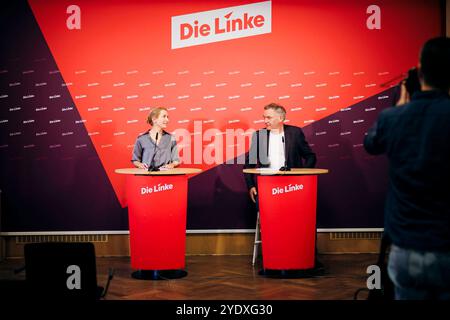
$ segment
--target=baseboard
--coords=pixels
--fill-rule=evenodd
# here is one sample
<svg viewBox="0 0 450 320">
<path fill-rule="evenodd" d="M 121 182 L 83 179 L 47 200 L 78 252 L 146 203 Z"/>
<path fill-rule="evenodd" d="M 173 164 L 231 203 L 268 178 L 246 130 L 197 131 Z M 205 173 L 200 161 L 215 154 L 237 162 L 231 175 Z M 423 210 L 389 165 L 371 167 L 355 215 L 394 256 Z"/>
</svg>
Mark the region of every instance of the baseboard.
<svg viewBox="0 0 450 320">
<path fill-rule="evenodd" d="M 129 256 L 130 252 L 129 247 L 129 235 L 92 235 L 60 236 L 41 236 L 7 236 L 0 240 L 0 247 L 3 241 L 3 245 L 0 251 L 5 258 L 19 258 L 23 257 L 23 248 L 25 243 L 32 242 L 44 242 L 48 241 L 69 242 L 75 242 L 86 241 L 94 243 L 97 257 L 114 256 Z M 254 238 L 254 234 L 250 233 L 241 234 L 236 233 L 232 234 L 187 234 L 186 241 L 186 255 L 251 255 L 253 251 Z M 317 238 L 317 248 L 319 253 L 329 254 L 342 253 L 377 253 L 379 249 L 381 233 L 367 232 L 356 232 L 337 233 L 333 232 L 331 233 L 318 233 Z"/>
</svg>

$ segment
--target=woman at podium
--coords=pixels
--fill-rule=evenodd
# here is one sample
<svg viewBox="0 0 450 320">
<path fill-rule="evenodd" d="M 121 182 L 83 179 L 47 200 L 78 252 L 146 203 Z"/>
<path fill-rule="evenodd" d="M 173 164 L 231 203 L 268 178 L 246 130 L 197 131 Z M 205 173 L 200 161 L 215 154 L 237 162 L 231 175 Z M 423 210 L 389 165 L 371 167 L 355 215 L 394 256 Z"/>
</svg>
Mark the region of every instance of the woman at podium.
<svg viewBox="0 0 450 320">
<path fill-rule="evenodd" d="M 180 164 L 177 144 L 174 136 L 165 131 L 166 128 L 169 122 L 169 117 L 167 109 L 162 107 L 159 107 L 152 110 L 148 116 L 147 122 L 152 128 L 147 132 L 138 136 L 136 140 L 132 155 L 132 162 L 135 167 L 155 171 L 162 169 L 170 169 L 174 168 Z"/>
</svg>

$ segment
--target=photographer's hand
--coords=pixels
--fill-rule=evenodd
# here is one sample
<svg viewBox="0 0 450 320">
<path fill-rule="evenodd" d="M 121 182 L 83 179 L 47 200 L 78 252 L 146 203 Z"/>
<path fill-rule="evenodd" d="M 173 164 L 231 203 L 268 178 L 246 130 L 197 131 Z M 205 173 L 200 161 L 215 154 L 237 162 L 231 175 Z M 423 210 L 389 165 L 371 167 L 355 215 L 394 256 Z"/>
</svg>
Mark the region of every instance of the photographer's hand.
<svg viewBox="0 0 450 320">
<path fill-rule="evenodd" d="M 406 88 L 406 82 L 407 81 L 403 80 L 400 85 L 400 97 L 396 104 L 396 106 L 401 106 L 409 102 L 410 100 L 410 96 Z"/>
</svg>

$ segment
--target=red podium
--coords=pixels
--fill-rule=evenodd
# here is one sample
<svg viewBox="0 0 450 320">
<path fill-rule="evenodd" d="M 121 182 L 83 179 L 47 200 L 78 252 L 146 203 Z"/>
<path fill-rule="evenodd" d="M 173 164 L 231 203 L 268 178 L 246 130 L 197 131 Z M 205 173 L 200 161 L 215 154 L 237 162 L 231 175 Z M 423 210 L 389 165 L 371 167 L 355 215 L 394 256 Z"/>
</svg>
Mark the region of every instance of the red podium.
<svg viewBox="0 0 450 320">
<path fill-rule="evenodd" d="M 263 169 L 245 169 L 244 173 L 257 174 L 258 196 L 262 247 L 263 265 L 260 275 L 288 278 L 306 277 L 314 274 L 315 268 L 316 224 L 317 180 L 317 175 L 328 173 L 327 169 L 313 169 L 300 168 L 287 171 L 282 171 Z"/>
<path fill-rule="evenodd" d="M 185 266 L 186 213 L 187 207 L 188 174 L 194 174 L 202 171 L 200 169 L 184 168 L 177 168 L 163 171 L 149 172 L 144 169 L 133 168 L 131 169 L 116 169 L 115 173 L 127 175 L 127 188 L 131 264 L 133 269 L 138 269 L 132 274 L 132 278 L 157 280 L 180 278 L 186 276 L 187 272 L 183 270 Z"/>
</svg>

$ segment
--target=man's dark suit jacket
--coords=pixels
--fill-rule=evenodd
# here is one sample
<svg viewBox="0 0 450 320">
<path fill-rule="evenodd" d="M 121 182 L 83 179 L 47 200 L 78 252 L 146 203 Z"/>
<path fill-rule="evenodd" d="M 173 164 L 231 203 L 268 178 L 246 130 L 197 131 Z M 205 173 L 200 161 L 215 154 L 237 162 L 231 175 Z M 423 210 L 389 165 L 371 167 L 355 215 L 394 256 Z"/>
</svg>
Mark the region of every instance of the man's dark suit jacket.
<svg viewBox="0 0 450 320">
<path fill-rule="evenodd" d="M 286 163 L 289 168 L 313 168 L 316 163 L 316 156 L 311 149 L 306 140 L 302 129 L 296 126 L 284 125 L 284 135 Z M 270 163 L 268 157 L 269 147 L 270 131 L 266 129 L 262 129 L 253 133 L 249 153 L 247 153 L 244 168 L 260 168 L 269 167 Z M 249 189 L 256 186 L 255 177 L 251 174 L 245 174 L 245 179 Z"/>
</svg>

